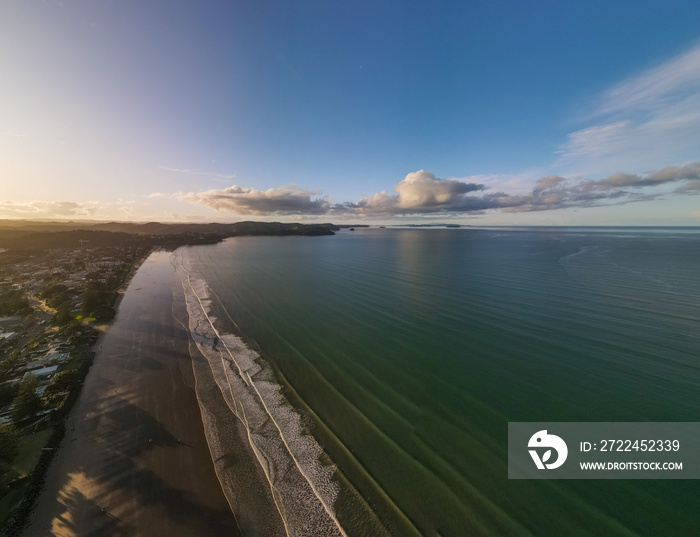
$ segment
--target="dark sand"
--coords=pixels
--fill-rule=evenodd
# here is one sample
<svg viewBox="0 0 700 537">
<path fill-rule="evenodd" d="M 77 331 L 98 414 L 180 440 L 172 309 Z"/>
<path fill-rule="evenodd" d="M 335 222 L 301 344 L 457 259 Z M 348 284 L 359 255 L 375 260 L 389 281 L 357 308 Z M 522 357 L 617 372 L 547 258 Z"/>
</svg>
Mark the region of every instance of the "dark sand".
<svg viewBox="0 0 700 537">
<path fill-rule="evenodd" d="M 79 398 L 68 419 L 65 438 L 50 467 L 43 492 L 39 497 L 24 536 L 186 536 L 235 536 L 241 534 L 217 478 L 205 438 L 199 407 L 194 390 L 187 333 L 172 317 L 174 271 L 165 252 L 156 252 L 146 260 L 134 277 L 119 307 L 118 316 L 96 346 L 97 354 Z"/>
</svg>

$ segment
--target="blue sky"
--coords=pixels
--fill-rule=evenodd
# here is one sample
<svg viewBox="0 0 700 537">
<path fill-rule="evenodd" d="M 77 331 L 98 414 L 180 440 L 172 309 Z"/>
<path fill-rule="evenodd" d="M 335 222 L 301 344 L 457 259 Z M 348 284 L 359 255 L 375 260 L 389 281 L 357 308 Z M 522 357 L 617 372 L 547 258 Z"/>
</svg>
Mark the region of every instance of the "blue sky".
<svg viewBox="0 0 700 537">
<path fill-rule="evenodd" d="M 562 224 L 695 225 L 700 223 L 700 15 L 698 2 L 387 2 L 348 3 L 314 2 L 41 1 L 5 0 L 0 8 L 0 218 L 73 218 L 176 221 L 299 220 L 391 222 L 448 221 L 481 224 Z"/>
</svg>

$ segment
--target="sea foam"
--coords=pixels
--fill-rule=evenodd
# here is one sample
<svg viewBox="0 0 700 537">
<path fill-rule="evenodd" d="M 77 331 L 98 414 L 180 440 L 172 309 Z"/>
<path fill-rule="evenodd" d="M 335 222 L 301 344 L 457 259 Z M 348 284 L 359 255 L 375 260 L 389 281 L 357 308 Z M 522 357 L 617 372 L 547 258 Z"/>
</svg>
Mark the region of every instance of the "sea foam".
<svg viewBox="0 0 700 537">
<path fill-rule="evenodd" d="M 307 433 L 302 423 L 302 416 L 285 398 L 270 366 L 238 336 L 227 331 L 216 315 L 213 302 L 215 296 L 204 279 L 193 268 L 184 247 L 173 253 L 171 260 L 181 280 L 188 314 L 188 328 L 192 339 L 210 367 L 212 375 L 230 411 L 242 425 L 253 453 L 267 479 L 271 494 L 288 536 L 346 536 L 336 517 L 333 506 L 338 494 L 338 486 L 333 479 L 336 469 L 315 439 Z M 203 408 L 203 418 L 208 444 L 215 460 L 226 455 L 227 448 L 221 441 L 214 422 L 207 417 Z M 220 477 L 226 495 L 235 513 L 237 493 L 234 483 Z"/>
</svg>

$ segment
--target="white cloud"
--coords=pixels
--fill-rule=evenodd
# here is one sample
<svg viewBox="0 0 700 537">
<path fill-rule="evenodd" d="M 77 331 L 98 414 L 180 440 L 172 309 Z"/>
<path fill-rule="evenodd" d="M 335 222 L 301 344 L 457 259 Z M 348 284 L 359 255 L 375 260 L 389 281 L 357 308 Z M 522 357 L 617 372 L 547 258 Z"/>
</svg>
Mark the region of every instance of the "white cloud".
<svg viewBox="0 0 700 537">
<path fill-rule="evenodd" d="M 663 195 L 692 195 L 700 193 L 700 161 L 688 165 L 672 166 L 643 174 L 627 173 L 616 173 L 602 179 L 568 178 L 557 175 L 551 175 L 539 178 L 528 192 L 522 193 L 495 191 L 483 184 L 452 179 L 440 179 L 430 172 L 423 170 L 411 173 L 394 186 L 394 195 L 385 190 L 371 195 L 365 195 L 358 201 L 332 204 L 317 191 L 309 191 L 293 185 L 263 191 L 237 186 L 198 193 L 152 194 L 151 197 L 168 197 L 206 206 L 215 210 L 234 214 L 264 216 L 284 215 L 288 216 L 317 215 L 371 217 L 396 217 L 412 215 L 468 215 L 482 214 L 486 211 L 521 212 L 545 211 L 573 207 L 579 208 L 610 205 L 618 205 L 655 199 Z"/>
<path fill-rule="evenodd" d="M 568 134 L 568 140 L 562 147 L 562 153 L 567 157 L 581 157 L 600 156 L 618 152 L 625 143 L 627 137 L 631 126 L 630 121 L 619 121 L 621 122 L 593 126 Z"/>
<path fill-rule="evenodd" d="M 347 203 L 334 206 L 333 212 L 347 212 L 373 216 L 406 214 L 437 213 L 453 211 L 459 211 L 474 198 L 467 196 L 468 193 L 482 190 L 486 188 L 483 184 L 471 183 L 453 179 L 439 179 L 431 172 L 421 170 L 407 174 L 405 178 L 393 187 L 396 194 L 390 194 L 385 190 L 365 197 L 356 203 Z"/>
<path fill-rule="evenodd" d="M 403 209 L 423 208 L 438 208 L 446 206 L 452 203 L 462 195 L 471 192 L 484 189 L 483 184 L 467 183 L 450 179 L 437 179 L 433 173 L 420 170 L 417 172 L 408 174 L 401 182 L 394 186 L 398 196 L 398 206 Z"/>
<path fill-rule="evenodd" d="M 658 167 L 668 162 L 697 159 L 700 145 L 700 44 L 686 52 L 662 64 L 613 86 L 601 95 L 589 119 L 593 124 L 569 134 L 567 140 L 560 148 L 561 157 L 555 166 L 583 173 L 600 173 L 611 169 L 648 168 Z"/>
<path fill-rule="evenodd" d="M 150 197 L 172 197 L 206 206 L 215 210 L 243 215 L 271 215 L 322 214 L 327 213 L 330 205 L 326 199 L 319 197 L 321 191 L 310 191 L 302 189 L 294 185 L 284 186 L 261 191 L 236 185 L 223 189 L 216 189 L 198 193 L 180 193 L 172 195 L 156 193 Z M 313 195 L 317 199 L 312 199 Z"/>
<path fill-rule="evenodd" d="M 665 109 L 670 102 L 681 102 L 686 99 L 696 97 L 700 89 L 700 44 L 690 50 L 656 67 L 652 68 L 613 87 L 606 91 L 595 115 L 605 116 L 617 113 L 626 113 L 633 110 L 651 111 Z"/>
</svg>

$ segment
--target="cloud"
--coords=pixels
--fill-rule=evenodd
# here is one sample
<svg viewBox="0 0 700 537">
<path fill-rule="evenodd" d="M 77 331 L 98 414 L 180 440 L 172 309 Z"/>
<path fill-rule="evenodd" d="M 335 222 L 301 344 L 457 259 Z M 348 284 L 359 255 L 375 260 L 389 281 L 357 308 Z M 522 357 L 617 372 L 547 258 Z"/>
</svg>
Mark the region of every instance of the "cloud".
<svg viewBox="0 0 700 537">
<path fill-rule="evenodd" d="M 452 179 L 437 179 L 432 172 L 421 170 L 413 173 L 409 173 L 404 179 L 394 186 L 395 194 L 390 194 L 385 190 L 370 196 L 365 196 L 356 203 L 347 203 L 334 206 L 332 212 L 341 213 L 345 212 L 376 216 L 404 214 L 439 213 L 455 211 L 460 212 L 471 210 L 471 205 L 476 198 L 468 196 L 469 193 L 486 189 L 485 184 L 469 183 Z"/>
<path fill-rule="evenodd" d="M 696 180 L 691 180 L 680 186 L 674 190 L 674 194 L 696 195 L 700 195 L 700 179 L 694 179 Z"/>
<path fill-rule="evenodd" d="M 522 193 L 493 192 L 484 184 L 452 179 L 440 179 L 430 172 L 423 170 L 411 173 L 393 187 L 394 194 L 384 190 L 371 195 L 366 195 L 356 202 L 332 203 L 318 191 L 306 190 L 293 185 L 270 189 L 263 191 L 237 186 L 197 193 L 151 194 L 151 197 L 168 197 L 206 206 L 218 211 L 242 215 L 271 216 L 277 215 L 316 216 L 397 217 L 415 215 L 478 215 L 490 210 L 499 210 L 503 212 L 528 212 L 610 205 L 619 205 L 656 199 L 663 196 L 700 194 L 700 161 L 680 166 L 671 166 L 641 174 L 618 172 L 602 179 L 568 178 L 557 175 L 549 175 L 537 179 L 529 191 Z"/>
<path fill-rule="evenodd" d="M 595 114 L 602 116 L 633 110 L 664 110 L 670 101 L 678 102 L 688 98 L 694 99 L 700 89 L 700 44 L 695 47 L 664 63 L 614 86 L 605 92 L 598 108 Z"/>
<path fill-rule="evenodd" d="M 543 191 L 547 189 L 553 188 L 566 180 L 564 178 L 556 175 L 551 175 L 549 176 L 543 177 L 537 180 L 535 184 L 535 191 Z"/>
<path fill-rule="evenodd" d="M 175 212 L 166 211 L 163 213 L 164 221 L 189 223 L 196 222 L 203 222 L 207 221 L 206 217 L 201 215 L 191 214 L 182 214 Z"/>
<path fill-rule="evenodd" d="M 310 191 L 302 189 L 294 185 L 284 186 L 263 191 L 235 185 L 224 189 L 216 189 L 198 193 L 180 193 L 172 195 L 154 193 L 150 197 L 171 197 L 206 206 L 217 211 L 226 212 L 243 215 L 289 215 L 306 214 L 310 215 L 325 214 L 329 211 L 330 203 L 324 198 L 312 199 L 312 196 L 318 196 L 321 191 Z"/>
<path fill-rule="evenodd" d="M 582 179 L 570 180 L 557 176 L 550 176 L 539 179 L 530 195 L 518 196 L 517 202 L 503 209 L 506 212 L 520 212 L 539 211 L 573 207 L 588 207 L 615 204 L 615 205 L 652 200 L 668 194 L 683 194 L 700 193 L 696 188 L 700 180 L 700 161 L 682 166 L 671 166 L 644 174 L 616 173 L 602 179 L 594 180 Z M 671 192 L 660 192 L 659 188 L 671 183 L 682 184 Z M 642 189 L 651 189 L 653 192 L 641 192 Z"/>
<path fill-rule="evenodd" d="M 613 86 L 599 96 L 597 103 L 587 119 L 592 124 L 569 134 L 567 140 L 560 148 L 560 158 L 556 164 L 558 167 L 596 172 L 612 168 L 654 167 L 666 162 L 697 158 L 697 149 L 700 145 L 700 44 L 662 64 Z"/>
<path fill-rule="evenodd" d="M 93 216 L 100 210 L 97 206 L 65 201 L 59 202 L 34 201 L 22 203 L 5 201 L 5 202 L 0 201 L 0 215 L 7 218 L 42 218 L 80 216 Z"/>
<path fill-rule="evenodd" d="M 529 192 L 521 194 L 510 194 L 503 192 L 489 192 L 477 196 L 472 193 L 487 190 L 485 185 L 435 178 L 433 174 L 422 170 L 408 176 L 393 188 L 398 193 L 392 196 L 385 191 L 364 198 L 356 203 L 347 203 L 333 208 L 332 213 L 343 213 L 361 216 L 391 216 L 429 213 L 434 214 L 462 213 L 479 214 L 489 210 L 500 210 L 504 212 L 524 212 L 543 211 L 575 207 L 589 207 L 605 205 L 618 205 L 655 199 L 666 194 L 700 194 L 700 162 L 680 166 L 671 166 L 644 174 L 615 173 L 603 179 L 593 180 L 583 178 L 571 179 L 556 175 L 540 177 Z M 673 192 L 659 192 L 658 188 L 672 183 L 679 185 Z M 644 188 L 653 192 L 641 192 Z"/>
<path fill-rule="evenodd" d="M 668 166 L 656 172 L 652 172 L 649 176 L 649 180 L 656 184 L 663 182 L 672 182 L 690 180 L 696 180 L 700 179 L 700 161 L 683 166 Z"/>
<path fill-rule="evenodd" d="M 697 162 L 683 166 L 670 166 L 657 171 L 642 175 L 623 173 L 616 173 L 604 179 L 593 181 L 589 181 L 585 183 L 586 187 L 601 190 L 629 187 L 637 188 L 663 185 L 667 183 L 695 180 L 700 178 L 700 162 Z"/>
<path fill-rule="evenodd" d="M 420 209 L 447 208 L 454 204 L 458 205 L 465 194 L 485 189 L 484 184 L 467 183 L 450 179 L 437 179 L 431 172 L 421 171 L 410 173 L 393 188 L 397 193 L 399 207 L 403 209 Z"/>
<path fill-rule="evenodd" d="M 181 169 L 162 166 L 158 166 L 158 168 L 168 171 L 187 174 L 213 177 L 217 178 L 230 180 L 236 178 L 236 174 L 228 175 L 215 172 L 205 172 L 187 169 Z"/>
</svg>

